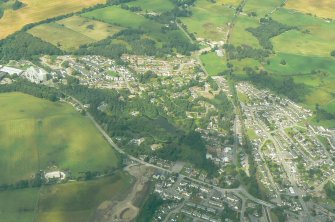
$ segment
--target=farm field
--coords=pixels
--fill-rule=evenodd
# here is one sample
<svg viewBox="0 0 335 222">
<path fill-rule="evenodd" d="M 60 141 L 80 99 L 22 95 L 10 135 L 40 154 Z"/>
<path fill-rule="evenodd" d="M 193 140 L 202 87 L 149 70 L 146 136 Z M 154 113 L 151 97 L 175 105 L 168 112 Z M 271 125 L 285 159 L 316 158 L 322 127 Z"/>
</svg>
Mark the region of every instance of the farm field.
<svg viewBox="0 0 335 222">
<path fill-rule="evenodd" d="M 57 23 L 65 26 L 65 27 L 77 32 L 94 40 L 99 41 L 113 35 L 118 32 L 122 30 L 122 28 L 117 26 L 115 26 L 102 22 L 91 19 L 86 18 L 79 16 L 74 16 L 63 20 L 57 21 Z"/>
<path fill-rule="evenodd" d="M 173 3 L 169 1 L 163 0 L 154 0 L 156 1 L 148 0 L 138 0 L 136 1 L 127 3 L 127 5 L 131 7 L 135 6 L 137 7 L 141 7 L 141 9 L 145 11 L 146 10 L 149 12 L 153 12 L 160 13 L 168 11 L 173 9 L 174 7 Z"/>
<path fill-rule="evenodd" d="M 200 0 L 196 2 L 196 6 L 191 8 L 192 12 L 193 13 L 191 17 L 181 18 L 182 22 L 187 26 L 190 33 L 195 33 L 196 38 L 201 38 L 208 39 L 214 41 L 220 41 L 224 39 L 228 28 L 227 25 L 231 20 L 235 11 L 227 6 L 223 6 L 221 2 L 211 3 L 205 0 Z"/>
<path fill-rule="evenodd" d="M 101 203 L 105 201 L 110 201 L 122 199 L 124 194 L 129 190 L 133 183 L 132 178 L 127 174 L 120 171 L 115 174 L 107 177 L 89 181 L 70 182 L 65 184 L 53 185 L 45 186 L 41 188 L 33 188 L 13 190 L 0 191 L 0 199 L 1 219 L 7 222 L 28 222 L 35 221 L 42 222 L 46 221 L 51 222 L 78 222 L 91 221 L 94 216 L 96 210 Z"/>
<path fill-rule="evenodd" d="M 29 30 L 28 33 L 32 34 L 32 35 L 52 44 L 52 45 L 56 46 L 61 49 L 67 51 L 71 51 L 79 48 L 80 45 L 87 44 L 95 42 L 95 40 L 90 38 L 87 36 L 72 30 L 64 26 L 57 23 L 47 23 L 49 24 L 44 24 L 37 26 L 32 29 Z"/>
<path fill-rule="evenodd" d="M 87 171 L 102 171 L 115 168 L 118 163 L 118 159 L 114 151 L 97 131 L 90 121 L 78 113 L 74 108 L 67 104 L 56 102 L 55 103 L 19 93 L 6 93 L 0 95 L 0 139 L 1 143 L 0 150 L 1 154 L 0 159 L 0 165 L 1 169 L 0 176 L 2 183 L 14 183 L 23 179 L 28 179 L 40 170 L 47 170 L 51 167 L 55 166 L 60 169 L 69 169 L 74 177 L 78 176 L 80 172 Z"/>
<path fill-rule="evenodd" d="M 329 23 L 319 18 L 307 15 L 297 12 L 293 12 L 286 9 L 281 9 L 275 12 L 272 17 L 277 21 L 287 25 L 293 26 L 299 28 L 296 30 L 291 30 L 278 36 L 273 38 L 272 41 L 275 51 L 289 53 L 308 55 L 330 56 L 330 53 L 334 47 L 335 31 L 335 22 L 331 22 Z"/>
<path fill-rule="evenodd" d="M 85 1 L 75 0 L 68 1 L 60 0 L 20 0 L 26 6 L 18 10 L 5 10 L 3 17 L 0 20 L 0 40 L 15 32 L 20 30 L 24 25 L 44 20 L 50 18 L 73 12 L 80 11 L 81 9 L 89 7 L 100 3 L 104 3 L 104 0 L 89 0 Z"/>
<path fill-rule="evenodd" d="M 335 2 L 332 0 L 317 0 L 319 1 L 311 0 L 295 0 L 293 1 L 289 1 L 286 3 L 286 7 L 288 8 L 297 10 L 305 13 L 309 13 L 323 18 L 330 18 L 334 19 L 335 17 L 334 10 L 335 6 Z"/>
<path fill-rule="evenodd" d="M 131 12 L 120 8 L 121 7 L 113 6 L 109 6 L 111 7 L 107 7 L 95 10 L 85 13 L 82 14 L 83 17 L 85 17 L 105 22 L 110 24 L 119 26 L 127 28 L 132 28 L 136 29 L 140 28 L 145 30 L 160 29 L 160 25 L 159 24 L 144 17 Z"/>
</svg>

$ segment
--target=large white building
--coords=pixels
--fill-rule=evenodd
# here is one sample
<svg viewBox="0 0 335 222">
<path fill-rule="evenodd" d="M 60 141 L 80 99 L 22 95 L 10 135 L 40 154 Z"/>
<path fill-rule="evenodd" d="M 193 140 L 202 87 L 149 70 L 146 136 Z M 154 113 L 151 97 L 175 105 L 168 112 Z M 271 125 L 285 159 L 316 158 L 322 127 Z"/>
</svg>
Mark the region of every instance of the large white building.
<svg viewBox="0 0 335 222">
<path fill-rule="evenodd" d="M 6 73 L 10 75 L 14 75 L 15 74 L 20 75 L 23 71 L 23 70 L 11 67 L 5 66 L 1 68 L 0 71 Z"/>
<path fill-rule="evenodd" d="M 28 79 L 30 81 L 35 83 L 39 83 L 43 82 L 47 80 L 47 73 L 44 69 L 38 68 L 31 66 L 23 73 L 24 77 Z"/>
</svg>

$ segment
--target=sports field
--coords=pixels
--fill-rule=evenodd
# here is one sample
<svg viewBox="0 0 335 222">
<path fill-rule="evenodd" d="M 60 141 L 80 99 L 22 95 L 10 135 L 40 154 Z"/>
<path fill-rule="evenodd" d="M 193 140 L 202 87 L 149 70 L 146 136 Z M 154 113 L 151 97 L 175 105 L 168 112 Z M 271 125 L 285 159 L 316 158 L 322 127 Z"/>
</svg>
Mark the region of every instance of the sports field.
<svg viewBox="0 0 335 222">
<path fill-rule="evenodd" d="M 71 182 L 64 184 L 45 186 L 41 188 L 35 188 L 12 190 L 0 191 L 0 206 L 1 212 L 0 217 L 1 221 L 12 222 L 29 222 L 33 221 L 44 222 L 85 222 L 92 221 L 96 210 L 102 202 L 122 199 L 131 187 L 133 183 L 132 179 L 127 173 L 119 172 L 114 175 L 96 180 L 89 181 Z"/>
<path fill-rule="evenodd" d="M 83 8 L 95 5 L 99 3 L 104 3 L 104 0 L 85 0 L 87 1 L 75 0 L 68 1 L 60 0 L 21 0 L 26 6 L 16 11 L 10 10 L 5 10 L 3 17 L 0 20 L 0 40 L 15 32 L 21 29 L 24 25 L 44 20 L 50 18 L 69 13 L 79 11 Z"/>
<path fill-rule="evenodd" d="M 114 151 L 98 132 L 89 120 L 74 110 L 74 108 L 67 104 L 58 102 L 51 102 L 20 93 L 6 93 L 0 95 L 0 139 L 1 143 L 0 148 L 0 173 L 1 183 L 14 183 L 22 179 L 30 179 L 34 174 L 40 170 L 46 170 L 50 167 L 55 166 L 63 170 L 70 169 L 74 177 L 78 176 L 79 172 L 88 171 L 102 171 L 116 167 L 118 163 L 118 159 Z"/>
</svg>

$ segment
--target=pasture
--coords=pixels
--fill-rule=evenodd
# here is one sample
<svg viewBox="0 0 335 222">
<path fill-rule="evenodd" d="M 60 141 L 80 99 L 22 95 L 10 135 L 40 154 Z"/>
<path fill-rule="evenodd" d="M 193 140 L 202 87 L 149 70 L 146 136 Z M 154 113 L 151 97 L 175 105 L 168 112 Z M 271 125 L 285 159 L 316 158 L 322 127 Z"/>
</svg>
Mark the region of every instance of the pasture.
<svg viewBox="0 0 335 222">
<path fill-rule="evenodd" d="M 286 7 L 292 9 L 300 11 L 305 13 L 309 13 L 316 16 L 324 18 L 330 18 L 335 19 L 335 15 L 334 11 L 335 5 L 335 1 L 331 0 L 293 0 L 295 1 L 291 0 L 286 3 Z"/>
<path fill-rule="evenodd" d="M 6 93 L 0 95 L 0 139 L 1 143 L 0 148 L 0 168 L 2 169 L 0 173 L 1 183 L 14 183 L 23 179 L 30 179 L 34 174 L 40 170 L 46 170 L 50 167 L 55 166 L 60 169 L 70 169 L 75 178 L 80 172 L 87 171 L 102 171 L 115 168 L 118 163 L 118 159 L 114 151 L 98 132 L 90 121 L 76 111 L 69 105 L 64 103 L 56 102 L 55 103 L 19 93 Z"/>
<path fill-rule="evenodd" d="M 63 25 L 67 28 L 96 41 L 99 41 L 113 35 L 118 32 L 122 30 L 122 28 L 117 26 L 113 26 L 113 25 L 98 21 L 78 16 L 73 16 L 71 17 L 63 20 L 57 21 L 57 23 Z"/>
<path fill-rule="evenodd" d="M 174 8 L 174 4 L 170 1 L 162 0 L 154 0 L 156 1 L 148 0 L 139 0 L 135 1 L 127 3 L 128 6 L 132 7 L 134 6 L 139 7 L 143 10 L 145 11 L 152 12 L 160 13 L 168 11 L 173 9 Z"/>
<path fill-rule="evenodd" d="M 319 18 L 307 15 L 297 12 L 293 12 L 289 10 L 285 9 L 281 9 L 273 14 L 273 19 L 284 24 L 297 27 L 299 30 L 291 30 L 273 38 L 272 41 L 275 51 L 295 54 L 324 56 L 329 56 L 334 47 L 335 31 L 335 22 L 331 22 L 329 23 Z"/>
<path fill-rule="evenodd" d="M 160 29 L 161 26 L 157 23 L 142 16 L 129 11 L 116 6 L 111 6 L 92 11 L 82 14 L 82 16 L 111 24 L 127 28 L 141 29 L 145 30 Z"/>
<path fill-rule="evenodd" d="M 89 7 L 100 3 L 104 3 L 104 0 L 85 0 L 87 1 L 75 0 L 68 1 L 60 0 L 21 0 L 26 6 L 16 11 L 12 10 L 5 10 L 3 17 L 0 20 L 0 40 L 15 32 L 20 30 L 24 26 L 28 24 L 44 20 L 50 18 L 66 14 L 73 12 L 80 11 L 81 9 Z"/>
<path fill-rule="evenodd" d="M 80 222 L 91 221 L 94 216 L 97 209 L 102 202 L 122 199 L 127 192 L 131 187 L 133 183 L 132 177 L 122 172 L 118 172 L 111 176 L 89 181 L 69 182 L 65 184 L 51 185 L 40 188 L 35 188 L 12 190 L 0 191 L 0 197 L 1 221 L 12 222 L 28 222 L 35 221 L 42 222 L 46 221 L 51 222 Z"/>
<path fill-rule="evenodd" d="M 78 49 L 80 45 L 87 44 L 95 42 L 95 40 L 90 38 L 87 36 L 72 30 L 68 28 L 63 25 L 56 23 L 46 23 L 48 24 L 44 24 L 34 27 L 35 28 L 29 30 L 28 33 L 32 34 L 32 35 L 41 39 L 63 50 L 68 51 L 72 51 Z"/>
<path fill-rule="evenodd" d="M 228 29 L 227 24 L 231 21 L 233 17 L 234 11 L 233 9 L 219 3 L 212 3 L 208 1 L 204 0 L 197 0 L 195 7 L 190 8 L 193 13 L 191 17 L 186 17 L 181 19 L 183 23 L 187 26 L 190 33 L 195 33 L 196 37 L 199 38 L 210 39 L 208 40 L 217 41 L 224 40 Z"/>
</svg>

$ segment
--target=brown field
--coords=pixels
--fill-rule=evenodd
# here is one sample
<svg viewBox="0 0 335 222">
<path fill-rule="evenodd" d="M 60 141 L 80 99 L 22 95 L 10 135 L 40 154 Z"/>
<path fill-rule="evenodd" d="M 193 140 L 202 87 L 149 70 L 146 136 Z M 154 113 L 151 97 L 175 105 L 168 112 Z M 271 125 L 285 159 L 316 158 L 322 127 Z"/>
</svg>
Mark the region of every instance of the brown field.
<svg viewBox="0 0 335 222">
<path fill-rule="evenodd" d="M 335 19 L 335 1 L 333 0 L 288 0 L 287 4 L 286 2 L 286 7 L 292 9 L 307 13 L 310 13 L 319 17 L 326 18 L 330 18 Z"/>
<path fill-rule="evenodd" d="M 84 8 L 100 3 L 104 3 L 106 0 L 84 0 L 86 1 L 78 0 L 66 0 L 68 1 L 60 0 L 21 0 L 26 6 L 16 11 L 10 10 L 6 10 L 3 17 L 0 20 L 0 40 L 15 32 L 21 29 L 24 25 L 36 22 L 50 18 L 73 12 L 78 11 Z"/>
</svg>

